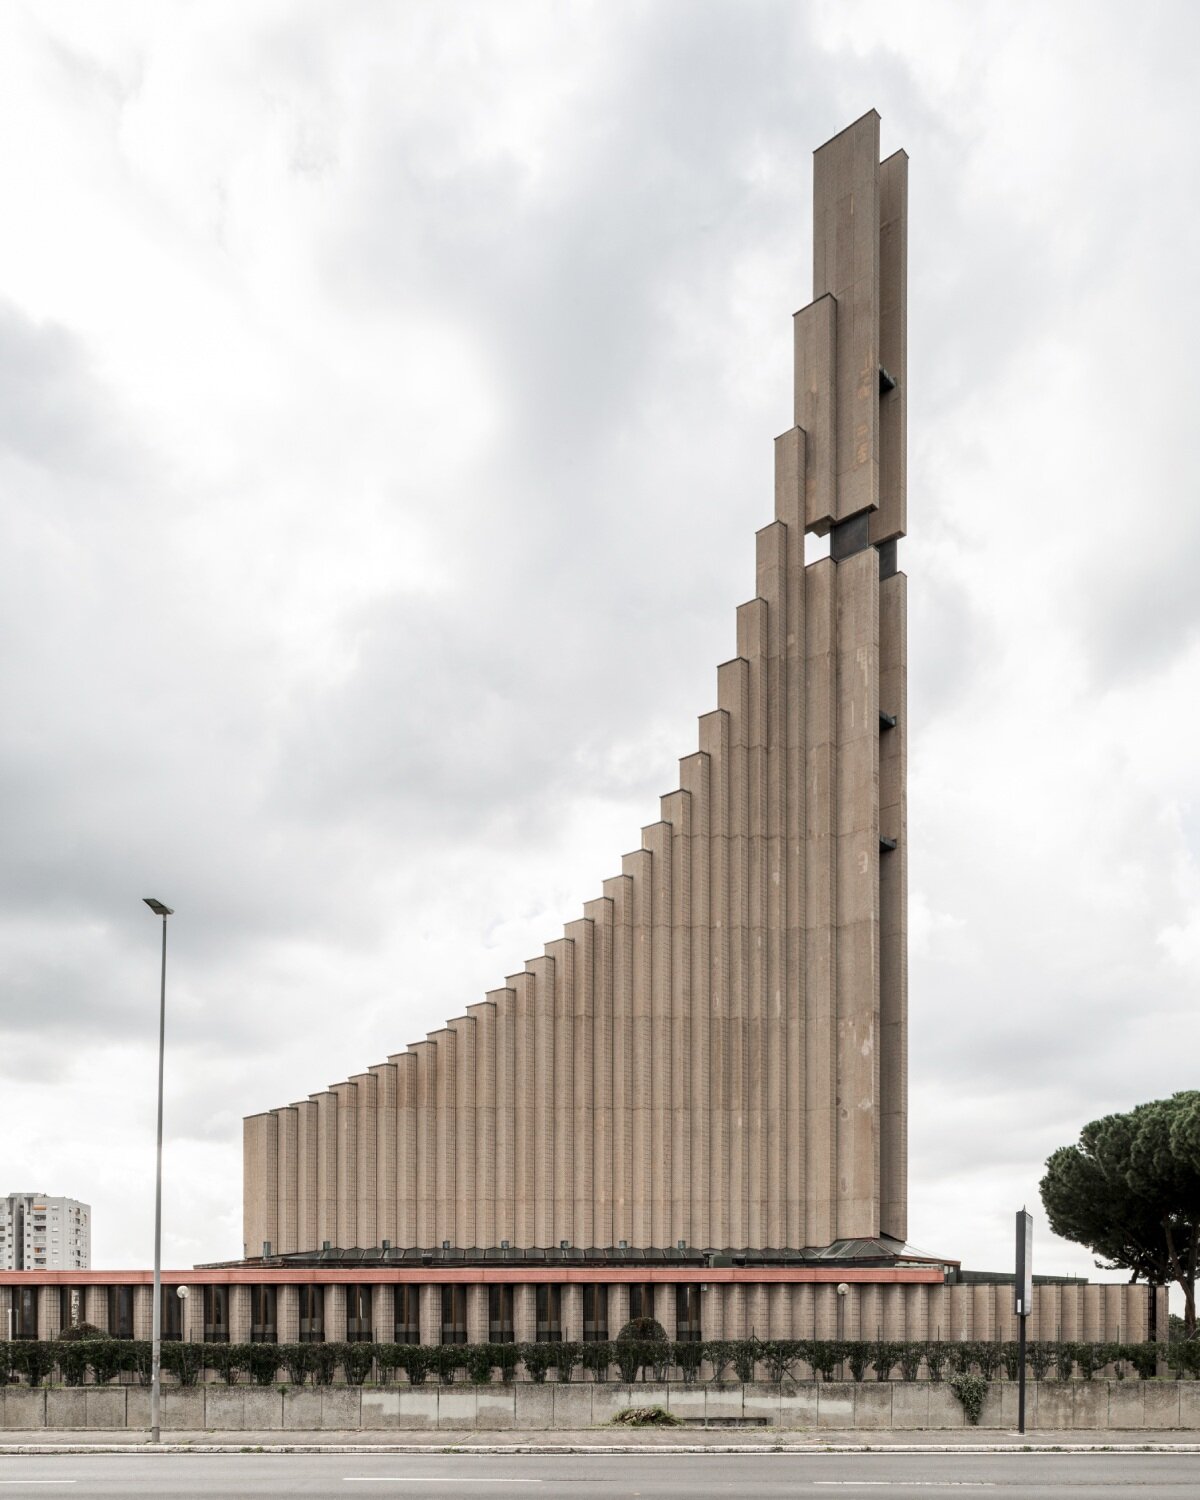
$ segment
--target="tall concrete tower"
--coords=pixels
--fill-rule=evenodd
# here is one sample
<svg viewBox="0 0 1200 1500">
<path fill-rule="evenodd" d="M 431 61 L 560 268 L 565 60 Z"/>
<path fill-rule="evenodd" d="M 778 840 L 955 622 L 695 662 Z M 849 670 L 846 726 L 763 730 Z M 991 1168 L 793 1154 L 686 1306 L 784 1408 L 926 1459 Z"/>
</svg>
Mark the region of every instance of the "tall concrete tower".
<svg viewBox="0 0 1200 1500">
<path fill-rule="evenodd" d="M 879 118 L 872 111 L 814 153 L 814 300 L 796 315 L 794 424 L 776 442 L 775 519 L 758 533 L 755 596 L 737 610 L 737 654 L 717 669 L 717 707 L 699 720 L 699 749 L 681 759 L 679 781 L 633 851 L 562 935 L 445 1027 L 348 1080 L 245 1122 L 245 1243 L 248 1254 L 360 1246 L 609 1246 L 803 1249 L 863 1238 L 905 1238 L 907 1097 L 906 580 L 896 561 L 906 522 L 906 156 L 879 161 Z M 829 535 L 829 556 L 805 566 L 805 534 Z"/>
</svg>

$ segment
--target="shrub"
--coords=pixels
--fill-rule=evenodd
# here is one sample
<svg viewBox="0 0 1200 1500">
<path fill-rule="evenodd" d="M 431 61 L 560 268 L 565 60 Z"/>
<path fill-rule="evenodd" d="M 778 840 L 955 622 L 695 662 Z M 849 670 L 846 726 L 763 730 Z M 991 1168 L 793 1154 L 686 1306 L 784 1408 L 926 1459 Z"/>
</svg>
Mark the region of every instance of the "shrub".
<svg viewBox="0 0 1200 1500">
<path fill-rule="evenodd" d="M 65 1343 L 95 1339 L 105 1339 L 109 1336 L 104 1331 L 93 1325 L 86 1323 L 79 1323 L 61 1331 L 58 1342 Z"/>
<path fill-rule="evenodd" d="M 85 1342 L 75 1341 L 60 1341 L 56 1347 L 56 1360 L 63 1384 L 71 1386 L 79 1386 L 84 1384 L 88 1363 L 88 1350 Z"/>
<path fill-rule="evenodd" d="M 974 1344 L 974 1356 L 980 1372 L 986 1381 L 990 1382 L 996 1375 L 1001 1365 L 1003 1358 L 1003 1353 L 1000 1345 L 991 1341 L 983 1341 Z"/>
<path fill-rule="evenodd" d="M 704 1355 L 704 1346 L 700 1341 L 689 1341 L 675 1342 L 672 1346 L 672 1361 L 679 1369 L 685 1383 L 692 1383 L 696 1381 Z"/>
<path fill-rule="evenodd" d="M 649 1405 L 626 1408 L 616 1413 L 611 1420 L 614 1425 L 622 1425 L 635 1427 L 658 1426 L 680 1426 L 680 1420 L 660 1405 Z"/>
<path fill-rule="evenodd" d="M 844 1345 L 840 1342 L 832 1340 L 815 1340 L 805 1343 L 803 1356 L 824 1381 L 831 1381 L 835 1379 L 837 1366 L 844 1356 Z"/>
<path fill-rule="evenodd" d="M 890 1380 L 892 1370 L 899 1360 L 904 1346 L 898 1342 L 879 1340 L 871 1344 L 871 1362 L 875 1370 L 877 1382 Z"/>
<path fill-rule="evenodd" d="M 514 1378 L 516 1368 L 520 1360 L 519 1347 L 514 1343 L 506 1343 L 492 1346 L 494 1362 L 499 1369 L 503 1382 L 511 1382 Z M 594 1347 L 608 1347 L 602 1345 Z"/>
<path fill-rule="evenodd" d="M 581 1345 L 574 1341 L 562 1341 L 556 1347 L 556 1356 L 557 1380 L 561 1382 L 570 1382 L 575 1368 L 581 1363 Z"/>
<path fill-rule="evenodd" d="M 544 1383 L 548 1369 L 557 1364 L 557 1346 L 549 1343 L 524 1343 L 519 1346 L 521 1359 L 531 1380 L 535 1383 Z M 630 1349 L 638 1346 L 630 1345 Z"/>
<path fill-rule="evenodd" d="M 125 1371 L 135 1374 L 140 1385 L 149 1386 L 152 1382 L 152 1346 L 149 1340 L 121 1341 L 122 1367 Z"/>
<path fill-rule="evenodd" d="M 296 1386 L 303 1386 L 314 1369 L 313 1345 L 308 1343 L 302 1344 L 288 1344 L 280 1347 L 280 1356 L 283 1367 L 287 1370 L 289 1381 Z"/>
<path fill-rule="evenodd" d="M 613 1360 L 612 1345 L 606 1341 L 584 1342 L 581 1352 L 581 1362 L 584 1368 L 591 1373 L 593 1381 L 599 1381 L 607 1379 L 607 1371 Z"/>
<path fill-rule="evenodd" d="M 29 1385 L 34 1388 L 39 1387 L 43 1379 L 52 1372 L 55 1362 L 55 1352 L 53 1343 L 22 1339 L 13 1345 L 11 1359 L 13 1369 L 26 1377 Z"/>
<path fill-rule="evenodd" d="M 194 1386 L 204 1366 L 204 1346 L 196 1343 L 176 1341 L 162 1343 L 161 1352 L 162 1368 L 171 1374 L 181 1386 Z"/>
<path fill-rule="evenodd" d="M 255 1343 L 243 1347 L 242 1360 L 242 1368 L 246 1370 L 255 1384 L 264 1388 L 275 1383 L 280 1361 L 278 1345 L 266 1343 Z"/>
<path fill-rule="evenodd" d="M 759 1344 L 759 1357 L 766 1366 L 769 1380 L 779 1384 L 791 1371 L 792 1367 L 801 1355 L 801 1345 L 796 1340 L 768 1340 Z"/>
<path fill-rule="evenodd" d="M 725 1378 L 725 1374 L 732 1362 L 733 1356 L 733 1344 L 731 1340 L 708 1340 L 704 1346 L 706 1356 L 713 1367 L 715 1381 L 721 1381 Z"/>
<path fill-rule="evenodd" d="M 631 1383 L 636 1380 L 642 1365 L 642 1354 L 643 1344 L 627 1340 L 613 1343 L 613 1357 L 617 1366 L 620 1380 L 625 1383 Z"/>
<path fill-rule="evenodd" d="M 965 1414 L 970 1425 L 978 1425 L 988 1387 L 988 1383 L 982 1375 L 971 1373 L 958 1373 L 953 1375 L 949 1383 L 951 1389 L 963 1407 Z"/>
<path fill-rule="evenodd" d="M 333 1383 L 339 1360 L 339 1345 L 335 1343 L 319 1343 L 310 1345 L 314 1383 L 323 1386 L 329 1386 Z"/>
<path fill-rule="evenodd" d="M 340 1346 L 339 1359 L 347 1385 L 361 1386 L 371 1372 L 375 1357 L 375 1344 L 368 1342 L 349 1342 Z"/>
<path fill-rule="evenodd" d="M 902 1379 L 907 1382 L 912 1382 L 918 1379 L 921 1364 L 924 1354 L 924 1347 L 921 1343 L 913 1341 L 906 1341 L 900 1347 L 901 1351 L 898 1360 Z"/>
<path fill-rule="evenodd" d="M 429 1368 L 437 1374 L 442 1384 L 447 1385 L 454 1383 L 456 1371 L 464 1365 L 464 1345 L 438 1345 L 429 1349 Z"/>
<path fill-rule="evenodd" d="M 866 1370 L 870 1362 L 870 1347 L 861 1340 L 847 1342 L 847 1359 L 852 1377 L 856 1382 L 860 1382 L 864 1379 Z"/>
<path fill-rule="evenodd" d="M 1092 1380 L 1096 1371 L 1104 1362 L 1100 1357 L 1102 1351 L 1101 1346 L 1091 1343 L 1079 1343 L 1073 1346 L 1076 1364 L 1083 1379 L 1087 1381 Z"/>
<path fill-rule="evenodd" d="M 666 1334 L 661 1324 L 651 1317 L 639 1317 L 628 1321 L 617 1334 L 617 1341 L 649 1341 L 666 1342 Z"/>
<path fill-rule="evenodd" d="M 946 1359 L 952 1374 L 960 1375 L 970 1373 L 975 1360 L 975 1347 L 970 1341 L 954 1341 L 946 1345 Z"/>
<path fill-rule="evenodd" d="M 1146 1342 L 1125 1346 L 1125 1353 L 1141 1379 L 1149 1379 L 1155 1376 L 1161 1347 L 1156 1343 Z"/>
<path fill-rule="evenodd" d="M 760 1345 L 757 1339 L 751 1338 L 734 1341 L 732 1359 L 736 1375 L 744 1383 L 754 1380 L 755 1367 L 759 1356 Z"/>
<path fill-rule="evenodd" d="M 9 1383 L 13 1367 L 12 1358 L 13 1345 L 6 1341 L 0 1341 L 0 1387 Z"/>
<path fill-rule="evenodd" d="M 494 1348 L 491 1344 L 469 1344 L 463 1348 L 464 1363 L 469 1382 L 477 1385 L 490 1383 L 496 1362 Z"/>
<path fill-rule="evenodd" d="M 1006 1378 L 1011 1381 L 1019 1380 L 1021 1369 L 1021 1362 L 1020 1345 L 1018 1341 L 1005 1341 L 1001 1347 L 1001 1356 Z"/>
<path fill-rule="evenodd" d="M 1069 1381 L 1073 1374 L 1075 1359 L 1075 1348 L 1071 1343 L 1058 1342 L 1055 1347 L 1054 1355 L 1057 1377 L 1060 1381 Z"/>
<path fill-rule="evenodd" d="M 1054 1345 L 1044 1341 L 1036 1341 L 1027 1345 L 1027 1354 L 1029 1365 L 1035 1380 L 1041 1381 L 1045 1379 L 1054 1360 Z"/>
<path fill-rule="evenodd" d="M 123 1366 L 120 1346 L 118 1342 L 110 1339 L 89 1341 L 85 1345 L 87 1352 L 87 1364 L 97 1385 L 107 1385 L 121 1370 Z"/>
</svg>

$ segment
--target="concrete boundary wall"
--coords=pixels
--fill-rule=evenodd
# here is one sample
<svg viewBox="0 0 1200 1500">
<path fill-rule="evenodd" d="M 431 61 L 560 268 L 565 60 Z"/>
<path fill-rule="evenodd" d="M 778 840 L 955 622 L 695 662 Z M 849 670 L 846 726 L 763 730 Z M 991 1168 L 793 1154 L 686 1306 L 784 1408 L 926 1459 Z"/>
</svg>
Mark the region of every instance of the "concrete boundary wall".
<svg viewBox="0 0 1200 1500">
<path fill-rule="evenodd" d="M 579 1429 L 605 1425 L 621 1408 L 659 1403 L 690 1424 L 842 1430 L 961 1428 L 966 1424 L 961 1406 L 946 1384 L 922 1382 L 794 1383 L 790 1384 L 544 1384 L 298 1388 L 215 1386 L 163 1390 L 162 1426 L 171 1431 L 522 1430 Z M 1032 1430 L 1200 1430 L 1200 1382 L 1098 1380 L 1030 1383 L 1027 1389 L 1027 1427 Z M 8 1388 L 0 1391 L 0 1428 L 7 1431 L 148 1429 L 150 1391 L 141 1387 Z M 985 1428 L 1016 1429 L 1017 1385 L 1011 1381 L 991 1384 L 979 1426 Z"/>
</svg>

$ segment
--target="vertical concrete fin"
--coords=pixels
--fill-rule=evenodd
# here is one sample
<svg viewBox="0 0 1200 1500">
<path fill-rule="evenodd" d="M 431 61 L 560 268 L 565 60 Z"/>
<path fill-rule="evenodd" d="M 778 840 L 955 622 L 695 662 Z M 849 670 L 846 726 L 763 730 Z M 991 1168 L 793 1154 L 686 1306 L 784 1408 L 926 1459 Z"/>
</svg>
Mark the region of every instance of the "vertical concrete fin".
<svg viewBox="0 0 1200 1500">
<path fill-rule="evenodd" d="M 649 1041 L 649 1063 L 646 1093 L 649 1129 L 647 1176 L 649 1215 L 648 1244 L 659 1246 L 669 1243 L 671 1186 L 674 1173 L 670 1112 L 673 1077 L 672 1032 L 672 972 L 673 968 L 672 891 L 673 859 L 671 826 L 661 821 L 642 829 L 643 849 L 651 855 Z"/>
<path fill-rule="evenodd" d="M 546 954 L 552 963 L 553 1040 L 551 1102 L 552 1144 L 547 1163 L 551 1210 L 549 1216 L 549 1245 L 554 1246 L 564 1239 L 570 1244 L 578 1244 L 574 1222 L 573 1142 L 574 1122 L 574 1019 L 575 953 L 572 941 L 565 936 L 546 945 Z"/>
<path fill-rule="evenodd" d="M 710 868 L 711 851 L 710 756 L 702 751 L 680 760 L 680 785 L 688 797 L 690 835 L 688 852 L 690 867 L 687 919 L 690 948 L 690 990 L 688 1055 L 686 1065 L 689 1075 L 688 1114 L 690 1172 L 687 1187 L 687 1214 L 679 1231 L 689 1244 L 702 1246 L 714 1243 L 709 1217 L 711 1156 L 710 1074 L 712 1065 L 710 998 L 711 985 Z"/>
<path fill-rule="evenodd" d="M 357 1089 L 355 1084 L 346 1081 L 333 1086 L 331 1091 L 337 1096 L 336 1159 L 337 1163 L 336 1190 L 335 1245 L 347 1248 L 358 1246 L 357 1220 Z"/>
<path fill-rule="evenodd" d="M 475 1022 L 474 1062 L 476 1086 L 474 1105 L 475 1148 L 474 1153 L 475 1244 L 484 1247 L 497 1246 L 500 1238 L 496 1230 L 497 1160 L 497 1138 L 501 1113 L 497 1092 L 497 1002 L 489 996 L 487 1000 L 467 1006 L 467 1013 Z"/>
<path fill-rule="evenodd" d="M 476 1117 L 477 1086 L 476 1023 L 471 1014 L 451 1019 L 447 1024 L 454 1037 L 455 1070 L 451 1103 L 453 1126 L 453 1195 L 451 1205 L 453 1233 L 447 1235 L 456 1246 L 471 1247 L 484 1243 L 477 1234 Z"/>
<path fill-rule="evenodd" d="M 662 822 L 670 831 L 670 938 L 671 948 L 669 1020 L 670 1089 L 665 1104 L 672 1170 L 666 1200 L 667 1217 L 664 1244 L 670 1246 L 682 1238 L 692 1244 L 689 1203 L 692 1187 L 692 1100 L 693 1016 L 692 795 L 683 787 L 661 799 Z"/>
<path fill-rule="evenodd" d="M 836 890 L 838 1142 L 837 1147 L 837 1237 L 869 1236 L 879 1232 L 879 696 L 878 685 L 879 647 L 878 560 L 869 548 L 836 566 L 837 623 L 837 687 Z"/>
<path fill-rule="evenodd" d="M 871 515 L 869 525 L 870 542 L 877 544 L 905 536 L 907 528 L 907 211 L 908 157 L 902 150 L 887 158 L 880 166 L 880 272 L 879 355 L 881 370 L 879 405 L 879 510 Z"/>
<path fill-rule="evenodd" d="M 616 1244 L 633 1242 L 633 980 L 633 878 L 623 874 L 603 881 L 603 893 L 612 905 L 612 1082 L 613 1236 Z"/>
<path fill-rule="evenodd" d="M 568 1133 L 569 1157 L 564 1160 L 566 1190 L 570 1200 L 571 1242 L 587 1248 L 597 1243 L 593 1207 L 599 1193 L 598 1183 L 600 1152 L 596 1103 L 594 1027 L 598 1008 L 596 990 L 595 923 L 589 916 L 567 923 L 564 933 L 572 948 L 572 983 L 569 1001 L 571 1013 L 571 1091 L 565 1102 L 572 1119 Z"/>
<path fill-rule="evenodd" d="M 652 1174 L 650 1109 L 653 1072 L 651 1018 L 652 1014 L 653 879 L 652 856 L 648 850 L 636 850 L 622 857 L 622 872 L 630 880 L 629 897 L 632 972 L 630 977 L 631 1031 L 631 1150 L 630 1214 L 632 1223 L 631 1244 L 642 1246 L 651 1244 L 651 1210 Z"/>
<path fill-rule="evenodd" d="M 397 1200 L 397 1068 L 393 1062 L 372 1065 L 369 1071 L 376 1079 L 375 1154 L 376 1235 L 379 1243 L 386 1239 L 393 1245 L 398 1245 Z"/>
<path fill-rule="evenodd" d="M 377 1247 L 379 1239 L 377 1220 L 378 1207 L 376 1146 L 378 1130 L 377 1103 L 378 1078 L 369 1070 L 351 1077 L 356 1089 L 356 1243 L 365 1248 Z"/>
<path fill-rule="evenodd" d="M 710 1107 L 706 1123 L 709 1139 L 709 1165 L 710 1240 L 715 1246 L 730 1246 L 730 1087 L 730 877 L 729 832 L 731 715 L 726 709 L 718 709 L 700 719 L 700 748 L 709 765 L 709 967 L 709 1067 L 707 1076 Z"/>
<path fill-rule="evenodd" d="M 777 439 L 776 460 L 777 517 L 804 530 L 825 534 L 838 518 L 836 467 L 836 386 L 838 309 L 835 297 L 825 294 L 795 314 L 793 323 L 794 353 L 795 430 L 803 434 L 800 442 Z M 794 496 L 802 502 L 792 522 L 791 503 Z M 779 499 L 781 485 L 787 504 L 781 507 Z M 792 465 L 798 470 L 793 480 Z"/>
<path fill-rule="evenodd" d="M 613 1012 L 613 948 L 614 920 L 612 899 L 601 897 L 584 904 L 585 920 L 592 922 L 592 1046 L 591 1105 L 593 1115 L 592 1184 L 592 1225 L 589 1243 L 595 1246 L 612 1246 L 616 1242 L 613 1213 L 614 1195 L 614 1134 L 613 1063 L 615 1046 Z"/>
<path fill-rule="evenodd" d="M 317 1109 L 317 1247 L 328 1241 L 332 1246 L 337 1242 L 338 1221 L 338 1095 L 332 1090 L 325 1090 L 311 1096 Z"/>
<path fill-rule="evenodd" d="M 840 521 L 878 506 L 879 334 L 879 117 L 873 110 L 814 152 L 814 300 L 830 292 L 837 300 L 835 394 L 836 519 Z"/>
<path fill-rule="evenodd" d="M 390 1056 L 389 1061 L 395 1065 L 397 1081 L 396 1128 L 396 1242 L 400 1247 L 413 1248 L 419 1245 L 418 1184 L 419 1159 L 418 1100 L 418 1060 L 412 1050 Z"/>
<path fill-rule="evenodd" d="M 297 1114 L 297 1250 L 312 1251 L 320 1248 L 317 1229 L 318 1211 L 317 1171 L 318 1139 L 318 1114 L 316 1102 L 306 1098 L 295 1105 Z"/>
<path fill-rule="evenodd" d="M 527 961 L 526 970 L 533 978 L 531 1020 L 531 1037 L 533 1058 L 532 1097 L 533 1106 L 530 1144 L 532 1180 L 534 1244 L 547 1247 L 557 1244 L 552 1225 L 553 1195 L 555 1112 L 555 964 L 552 958 L 543 956 Z"/>
<path fill-rule="evenodd" d="M 881 732 L 879 750 L 880 808 L 880 837 L 894 841 L 896 847 L 880 855 L 880 1230 L 904 1242 L 907 1238 L 908 988 L 907 956 L 908 890 L 907 802 L 907 579 L 902 572 L 880 582 L 880 710 L 896 723 Z"/>
<path fill-rule="evenodd" d="M 508 976 L 508 986 L 514 991 L 513 1022 L 514 1178 L 514 1243 L 523 1248 L 537 1243 L 535 1223 L 535 1156 L 537 1145 L 534 1122 L 535 1096 L 534 1015 L 536 980 L 532 972 L 527 970 Z"/>
<path fill-rule="evenodd" d="M 516 1184 L 515 1166 L 517 1133 L 516 1100 L 516 1020 L 517 998 L 515 991 L 509 987 L 488 992 L 488 999 L 495 1001 L 495 1074 L 496 1078 L 495 1147 L 495 1217 L 494 1244 L 518 1244 L 515 1206 Z"/>
<path fill-rule="evenodd" d="M 274 1111 L 278 1125 L 278 1181 L 277 1238 L 272 1242 L 279 1253 L 293 1253 L 299 1248 L 297 1223 L 298 1207 L 298 1116 L 295 1106 L 286 1106 Z"/>
</svg>

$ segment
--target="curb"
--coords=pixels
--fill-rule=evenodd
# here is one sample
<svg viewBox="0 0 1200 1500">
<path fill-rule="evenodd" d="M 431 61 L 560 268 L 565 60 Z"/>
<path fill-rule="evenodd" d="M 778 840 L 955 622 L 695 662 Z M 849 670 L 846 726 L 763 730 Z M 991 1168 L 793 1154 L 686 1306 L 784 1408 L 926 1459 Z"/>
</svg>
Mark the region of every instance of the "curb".
<svg viewBox="0 0 1200 1500">
<path fill-rule="evenodd" d="M 554 1444 L 545 1443 L 448 1445 L 414 1444 L 227 1443 L 93 1444 L 0 1444 L 0 1455 L 106 1454 L 155 1456 L 180 1454 L 347 1455 L 512 1455 L 519 1454 L 564 1455 L 590 1454 L 676 1457 L 682 1455 L 863 1455 L 1014 1454 L 1022 1456 L 1047 1453 L 1078 1454 L 1200 1454 L 1200 1443 L 1068 1443 L 888 1444 L 884 1445 L 780 1442 L 768 1445 L 708 1444 L 704 1445 Z"/>
</svg>

